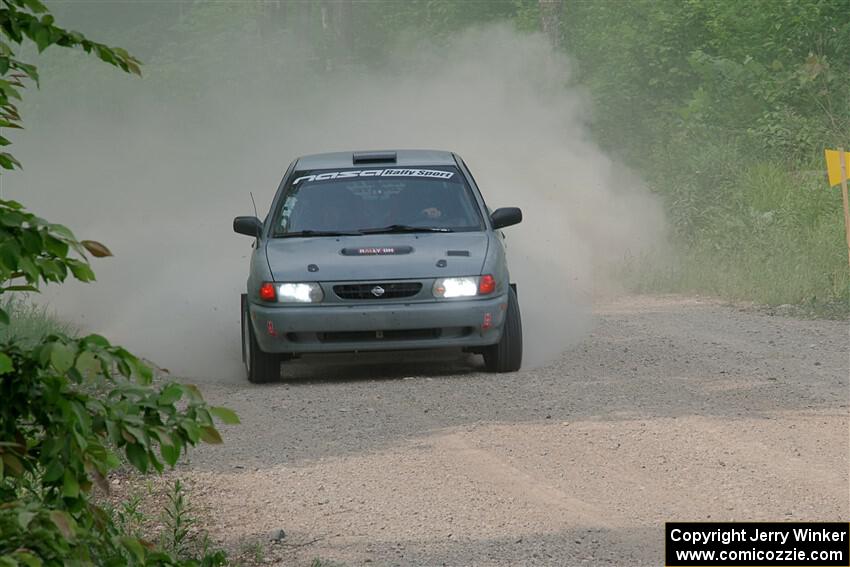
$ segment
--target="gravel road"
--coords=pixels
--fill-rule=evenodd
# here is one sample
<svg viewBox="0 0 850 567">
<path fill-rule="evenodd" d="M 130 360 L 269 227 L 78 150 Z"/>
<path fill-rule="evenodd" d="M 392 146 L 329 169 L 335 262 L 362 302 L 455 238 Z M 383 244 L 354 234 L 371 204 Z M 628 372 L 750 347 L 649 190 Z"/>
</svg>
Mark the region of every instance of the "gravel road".
<svg viewBox="0 0 850 567">
<path fill-rule="evenodd" d="M 261 563 L 307 566 L 314 557 L 356 565 L 663 565 L 663 522 L 671 520 L 847 520 L 850 515 L 848 408 L 850 363 L 847 322 L 796 320 L 687 297 L 628 297 L 596 305 L 593 332 L 549 366 L 508 375 L 486 375 L 474 358 L 451 353 L 359 356 L 304 360 L 286 366 L 286 382 L 256 387 L 234 376 L 234 382 L 200 384 L 209 401 L 236 409 L 243 424 L 224 428 L 225 445 L 199 448 L 178 473 L 187 480 L 193 504 L 206 515 L 211 536 L 237 552 L 263 544 L 265 551 L 253 553 Z M 287 534 L 279 543 L 269 543 L 269 534 L 280 528 Z"/>
</svg>

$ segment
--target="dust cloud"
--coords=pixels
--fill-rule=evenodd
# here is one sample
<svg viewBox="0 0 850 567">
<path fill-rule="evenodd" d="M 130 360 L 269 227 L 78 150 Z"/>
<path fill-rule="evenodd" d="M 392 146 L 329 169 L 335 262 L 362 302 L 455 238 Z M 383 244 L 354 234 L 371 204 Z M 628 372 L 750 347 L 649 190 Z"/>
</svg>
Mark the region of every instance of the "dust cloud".
<svg viewBox="0 0 850 567">
<path fill-rule="evenodd" d="M 290 38 L 262 51 L 246 38 L 228 43 L 229 60 L 213 61 L 221 52 L 203 44 L 158 66 L 156 59 L 147 62 L 144 79 L 126 77 L 73 55 L 51 54 L 53 69 L 76 65 L 74 72 L 43 73 L 42 87 L 24 109 L 27 131 L 17 137 L 15 149 L 27 169 L 3 176 L 3 196 L 19 199 L 43 217 L 68 225 L 81 238 L 99 239 L 112 249 L 116 257 L 93 262 L 99 280 L 90 286 L 74 283 L 44 294 L 57 313 L 86 330 L 103 334 L 180 375 L 197 379 L 242 380 L 238 301 L 247 273 L 251 241 L 230 231 L 232 216 L 253 213 L 249 192 L 253 192 L 263 217 L 289 161 L 300 154 L 351 149 L 428 148 L 455 150 L 466 159 L 491 208 L 519 205 L 524 210 L 524 224 L 507 229 L 511 271 L 518 284 L 525 329 L 526 367 L 555 359 L 589 332 L 591 298 L 597 290 L 615 287 L 610 268 L 658 242 L 664 224 L 660 208 L 638 179 L 605 155 L 590 139 L 587 126 L 592 111 L 580 88 L 570 84 L 570 61 L 553 51 L 542 36 L 523 34 L 499 25 L 465 32 L 444 45 L 422 44 L 389 57 L 377 70 L 353 66 L 316 70 L 305 46 Z M 181 57 L 194 67 L 181 73 Z"/>
</svg>

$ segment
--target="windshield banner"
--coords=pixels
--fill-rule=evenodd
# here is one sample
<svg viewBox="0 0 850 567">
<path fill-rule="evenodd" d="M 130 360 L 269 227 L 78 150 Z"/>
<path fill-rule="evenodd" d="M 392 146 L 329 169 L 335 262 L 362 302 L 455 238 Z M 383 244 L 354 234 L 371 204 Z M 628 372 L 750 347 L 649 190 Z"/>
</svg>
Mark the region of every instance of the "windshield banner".
<svg viewBox="0 0 850 567">
<path fill-rule="evenodd" d="M 404 177 L 420 177 L 440 179 L 450 179 L 456 172 L 426 169 L 395 169 L 369 169 L 334 172 L 327 172 L 299 177 L 293 181 L 293 185 L 303 182 L 324 181 L 335 179 L 345 179 L 361 177 L 385 177 L 389 176 Z"/>
</svg>

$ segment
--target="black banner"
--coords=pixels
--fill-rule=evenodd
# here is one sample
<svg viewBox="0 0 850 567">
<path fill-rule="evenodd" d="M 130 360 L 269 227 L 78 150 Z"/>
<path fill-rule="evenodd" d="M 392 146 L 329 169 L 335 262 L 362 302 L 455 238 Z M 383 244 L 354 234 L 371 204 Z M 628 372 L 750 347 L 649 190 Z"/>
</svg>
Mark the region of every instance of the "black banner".
<svg viewBox="0 0 850 567">
<path fill-rule="evenodd" d="M 672 522 L 665 525 L 665 566 L 670 567 L 699 567 L 708 566 L 763 567 L 787 566 L 810 567 L 850 567 L 850 524 L 837 522 L 738 522 L 730 523 L 708 522 L 704 523 Z"/>
<path fill-rule="evenodd" d="M 389 255 L 393 255 L 410 254 L 414 249 L 410 246 L 392 246 L 388 247 L 350 247 L 341 249 L 341 254 L 347 256 L 354 256 Z"/>
</svg>

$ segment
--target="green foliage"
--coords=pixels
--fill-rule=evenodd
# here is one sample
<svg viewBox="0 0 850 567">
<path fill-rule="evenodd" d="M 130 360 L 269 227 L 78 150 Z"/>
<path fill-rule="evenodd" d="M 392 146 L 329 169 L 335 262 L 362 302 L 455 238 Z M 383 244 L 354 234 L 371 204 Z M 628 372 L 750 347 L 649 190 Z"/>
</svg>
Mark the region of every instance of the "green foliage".
<svg viewBox="0 0 850 567">
<path fill-rule="evenodd" d="M 581 80 L 590 85 L 600 106 L 597 121 L 604 140 L 623 149 L 635 159 L 645 158 L 646 141 L 663 142 L 672 131 L 689 131 L 713 139 L 733 137 L 754 145 L 762 157 L 801 158 L 805 161 L 824 146 L 844 142 L 850 127 L 850 84 L 846 79 L 850 56 L 850 14 L 845 3 L 828 0 L 770 0 L 746 5 L 730 0 L 689 1 L 667 0 L 638 0 L 613 6 L 610 2 L 568 2 L 564 24 L 568 50 L 580 61 Z"/>
<path fill-rule="evenodd" d="M 177 479 L 171 484 L 170 489 L 166 497 L 167 501 L 162 514 L 162 520 L 164 527 L 161 537 L 160 547 L 174 557 L 191 560 L 196 551 L 197 543 L 190 541 L 190 532 L 198 521 L 190 513 L 182 483 Z M 225 557 L 222 551 L 209 552 L 209 542 L 206 536 L 200 543 L 200 555 L 207 558 L 208 564 L 213 565 L 218 561 L 224 562 Z"/>
<path fill-rule="evenodd" d="M 803 172 L 788 171 L 771 161 L 751 161 L 730 148 L 724 150 L 711 146 L 713 151 L 687 157 L 673 154 L 670 159 L 676 166 L 667 177 L 659 176 L 654 185 L 668 195 L 668 215 L 677 226 L 675 244 L 682 253 L 674 265 L 658 270 L 658 262 L 637 261 L 630 268 L 637 273 L 637 285 L 644 290 L 684 291 L 708 293 L 740 300 L 752 300 L 771 305 L 791 304 L 800 306 L 803 312 L 829 316 L 846 316 L 850 302 L 850 275 L 848 271 L 840 195 L 826 187 L 816 163 Z M 689 171 L 701 174 L 688 176 Z"/>
<path fill-rule="evenodd" d="M 17 58 L 12 45 L 21 44 L 26 40 L 32 41 L 40 53 L 52 45 L 71 48 L 78 48 L 95 55 L 103 61 L 116 66 L 127 72 L 140 74 L 139 62 L 122 49 L 110 47 L 90 40 L 78 32 L 65 30 L 55 25 L 53 17 L 39 0 L 1 0 L 0 9 L 0 77 L 0 128 L 21 128 L 21 118 L 14 100 L 20 101 L 25 78 L 38 83 L 39 77 L 36 67 Z M 0 167 L 7 169 L 20 168 L 20 164 L 9 152 L 0 152 Z M 0 147 L 11 144 L 7 138 L 0 136 Z"/>
<path fill-rule="evenodd" d="M 24 210 L 21 204 L 14 201 L 0 200 L 0 282 L 4 283 L 0 293 L 15 291 L 37 292 L 39 283 L 62 282 L 71 274 L 80 281 L 87 282 L 94 280 L 94 274 L 84 256 L 87 249 L 101 256 L 110 255 L 108 249 L 101 244 L 91 241 L 78 242 L 65 226 L 50 223 Z M 0 307 L 0 323 L 9 324 L 9 317 L 5 310 Z M 71 251 L 77 252 L 79 258 L 68 257 Z M 19 283 L 9 283 L 15 280 L 24 280 Z"/>
<path fill-rule="evenodd" d="M 189 530 L 195 520 L 189 515 L 182 485 L 178 479 L 173 483 L 171 491 L 167 495 L 167 502 L 163 512 L 163 520 L 165 528 L 162 534 L 162 540 L 161 547 L 178 556 L 185 554 Z"/>
<path fill-rule="evenodd" d="M 137 538 L 119 533 L 106 513 L 90 501 L 94 485 L 107 492 L 106 474 L 120 464 L 119 453 L 140 472 L 162 471 L 165 465 L 173 466 L 186 448 L 202 441 L 217 443 L 222 440 L 213 423 L 212 411 L 231 422 L 238 421 L 228 409 L 207 407 L 196 387 L 172 382 L 153 387 L 151 368 L 121 347 L 114 346 L 101 336 L 91 335 L 78 339 L 52 334 L 29 349 L 10 342 L 0 348 L 0 433 L 0 521 L 8 523 L 0 541 L 0 561 L 30 553 L 48 566 L 69 558 L 101 564 L 120 563 L 133 558 L 140 564 L 168 564 L 170 555 L 148 549 Z M 45 541 L 33 536 L 40 534 L 51 537 Z"/>
<path fill-rule="evenodd" d="M 824 147 L 850 146 L 850 11 L 846 2 L 831 0 L 766 0 L 744 4 L 731 0 L 636 0 L 628 3 L 567 1 L 562 24 L 568 52 L 579 61 L 579 81 L 589 86 L 596 106 L 595 131 L 604 145 L 622 155 L 649 180 L 652 188 L 663 198 L 673 230 L 673 244 L 680 261 L 676 269 L 649 276 L 641 269 L 641 282 L 653 282 L 664 289 L 706 292 L 771 304 L 795 303 L 850 312 L 850 284 L 839 194 L 827 188 L 822 176 Z"/>
<path fill-rule="evenodd" d="M 143 538 L 143 526 L 145 517 L 141 510 L 142 497 L 137 493 L 133 493 L 120 503 L 118 507 L 111 510 L 111 513 L 115 520 L 116 527 L 119 532 L 139 539 Z"/>
<path fill-rule="evenodd" d="M 309 567 L 345 567 L 341 563 L 320 558 L 317 557 L 312 560 Z"/>
<path fill-rule="evenodd" d="M 15 333 L 7 333 L 7 341 L 0 345 L 0 481 L 0 566 L 106 565 L 153 565 L 208 566 L 225 564 L 222 552 L 207 553 L 199 560 L 171 550 L 161 550 L 120 528 L 124 522 L 100 507 L 90 498 L 95 486 L 108 493 L 107 474 L 121 463 L 119 454 L 142 473 L 174 465 L 187 448 L 200 442 L 221 443 L 221 436 L 213 424 L 213 414 L 228 424 L 239 420 L 229 409 L 208 407 L 196 387 L 172 382 L 154 385 L 152 368 L 124 349 L 95 334 L 76 339 L 60 333 L 29 337 L 27 342 L 17 342 Z M 69 276 L 86 283 L 95 279 L 85 254 L 100 257 L 112 255 L 107 247 L 95 241 L 78 241 L 65 226 L 50 223 L 25 210 L 20 203 L 0 199 L 0 294 L 37 291 L 42 284 L 64 282 Z M 20 128 L 20 117 L 13 100 L 20 100 L 25 78 L 38 82 L 37 68 L 17 58 L 12 46 L 30 40 L 40 52 L 50 46 L 76 47 L 126 71 L 139 74 L 138 62 L 123 50 L 96 43 L 77 33 L 59 28 L 40 0 L 0 0 L 0 127 Z M 10 153 L 1 152 L 0 166 L 8 170 L 21 166 Z M 9 300 L 0 305 L 0 325 L 10 325 Z M 0 136 L 0 146 L 10 142 Z"/>
<path fill-rule="evenodd" d="M 593 130 L 600 143 L 638 169 L 664 201 L 671 221 L 673 249 L 680 263 L 674 271 L 647 276 L 641 263 L 641 282 L 654 281 L 665 289 L 700 291 L 763 302 L 834 306 L 850 312 L 850 288 L 839 196 L 814 172 L 822 169 L 823 147 L 850 146 L 850 9 L 844 0 L 755 0 L 746 4 L 735 0 L 563 0 L 560 21 L 563 47 L 577 63 L 575 81 L 588 89 L 594 104 Z M 435 41 L 473 25 L 508 19 L 521 31 L 540 31 L 540 3 L 535 0 L 503 2 L 461 2 L 446 0 L 419 0 L 402 3 L 370 3 L 352 15 L 363 38 L 356 51 L 365 63 L 379 59 L 383 45 L 394 42 L 411 45 L 423 38 Z"/>
</svg>

